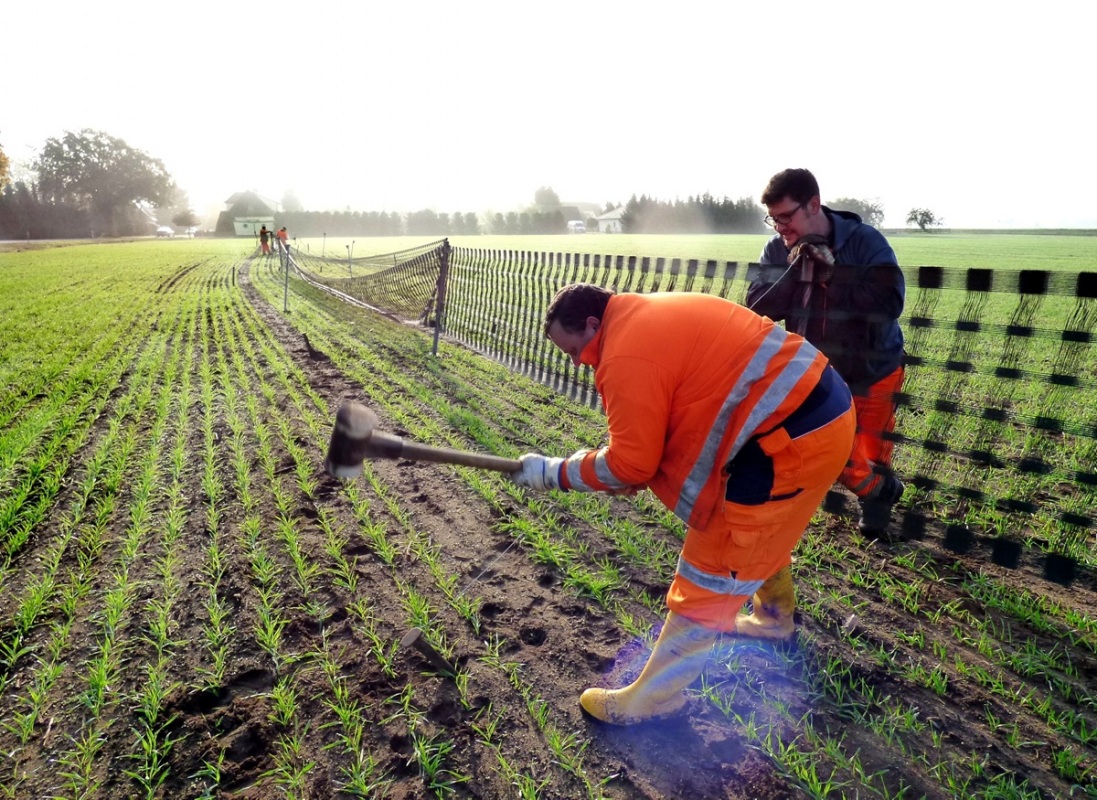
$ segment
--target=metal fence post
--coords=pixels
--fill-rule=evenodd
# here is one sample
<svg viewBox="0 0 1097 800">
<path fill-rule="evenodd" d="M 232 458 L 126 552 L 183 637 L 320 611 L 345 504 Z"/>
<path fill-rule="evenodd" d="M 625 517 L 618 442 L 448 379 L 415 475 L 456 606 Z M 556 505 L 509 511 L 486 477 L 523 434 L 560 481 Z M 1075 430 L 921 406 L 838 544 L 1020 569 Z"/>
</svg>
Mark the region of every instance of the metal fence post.
<svg viewBox="0 0 1097 800">
<path fill-rule="evenodd" d="M 439 275 L 436 293 L 434 336 L 432 350 L 432 355 L 437 357 L 439 340 L 446 308 L 445 306 L 446 288 L 448 274 L 450 250 L 448 238 L 444 239 L 440 251 L 440 264 Z"/>
</svg>

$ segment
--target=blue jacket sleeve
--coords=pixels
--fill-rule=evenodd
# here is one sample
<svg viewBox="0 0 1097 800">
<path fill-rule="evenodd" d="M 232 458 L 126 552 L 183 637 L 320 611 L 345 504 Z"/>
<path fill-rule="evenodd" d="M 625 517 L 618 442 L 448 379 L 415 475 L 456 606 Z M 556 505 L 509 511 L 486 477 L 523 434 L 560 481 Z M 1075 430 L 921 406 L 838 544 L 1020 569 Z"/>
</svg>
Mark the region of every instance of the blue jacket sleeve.
<svg viewBox="0 0 1097 800">
<path fill-rule="evenodd" d="M 760 268 L 752 278 L 746 294 L 745 305 L 752 310 L 775 321 L 782 321 L 787 317 L 792 306 L 797 288 L 797 281 L 786 274 L 788 267 L 787 263 L 788 251 L 779 237 L 774 237 L 765 245 L 760 258 Z"/>
</svg>

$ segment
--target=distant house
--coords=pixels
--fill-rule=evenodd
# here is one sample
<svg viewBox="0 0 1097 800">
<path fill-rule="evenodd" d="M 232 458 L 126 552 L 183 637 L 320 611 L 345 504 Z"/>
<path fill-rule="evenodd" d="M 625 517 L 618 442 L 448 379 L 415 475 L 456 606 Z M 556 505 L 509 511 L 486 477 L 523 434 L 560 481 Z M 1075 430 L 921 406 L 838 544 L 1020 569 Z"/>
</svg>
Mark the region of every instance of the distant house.
<svg viewBox="0 0 1097 800">
<path fill-rule="evenodd" d="M 277 203 L 263 198 L 253 191 L 233 193 L 226 201 L 226 209 L 220 213 L 216 228 L 216 234 L 255 237 L 262 226 L 266 225 L 269 230 L 274 230 L 274 215 L 277 210 Z"/>
<path fill-rule="evenodd" d="M 599 233 L 619 233 L 623 232 L 622 221 L 623 207 L 619 207 L 594 218 L 597 222 Z"/>
</svg>

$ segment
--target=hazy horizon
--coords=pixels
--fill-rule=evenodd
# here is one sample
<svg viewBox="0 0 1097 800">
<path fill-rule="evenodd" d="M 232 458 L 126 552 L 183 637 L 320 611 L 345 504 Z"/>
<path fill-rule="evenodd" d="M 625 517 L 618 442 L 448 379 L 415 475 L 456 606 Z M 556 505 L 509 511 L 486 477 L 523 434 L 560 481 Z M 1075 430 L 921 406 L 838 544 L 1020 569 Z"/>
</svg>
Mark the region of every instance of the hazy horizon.
<svg viewBox="0 0 1097 800">
<path fill-rule="evenodd" d="M 808 167 L 817 175 L 824 200 L 845 196 L 881 202 L 887 227 L 904 227 L 908 210 L 925 206 L 954 228 L 1097 228 L 1097 206 L 1088 194 L 1097 172 L 1086 129 L 1074 111 L 1087 94 L 1086 27 L 1068 22 L 1083 5 L 1056 0 L 1025 9 L 930 0 L 915 7 L 865 2 L 818 4 L 796 0 L 763 9 L 724 3 L 680 3 L 673 12 L 618 2 L 537 7 L 499 2 L 369 5 L 267 3 L 262 18 L 244 8 L 197 0 L 184 9 L 119 0 L 96 5 L 44 0 L 7 9 L 7 64 L 20 65 L 21 79 L 6 87 L 0 118 L 0 144 L 16 166 L 33 159 L 47 139 L 85 128 L 104 131 L 161 160 L 203 218 L 236 192 L 251 190 L 278 203 L 290 190 L 307 210 L 505 212 L 529 206 L 538 187 L 551 186 L 563 203 L 624 203 L 634 194 L 669 200 L 701 195 L 757 199 L 770 175 L 789 166 Z"/>
</svg>

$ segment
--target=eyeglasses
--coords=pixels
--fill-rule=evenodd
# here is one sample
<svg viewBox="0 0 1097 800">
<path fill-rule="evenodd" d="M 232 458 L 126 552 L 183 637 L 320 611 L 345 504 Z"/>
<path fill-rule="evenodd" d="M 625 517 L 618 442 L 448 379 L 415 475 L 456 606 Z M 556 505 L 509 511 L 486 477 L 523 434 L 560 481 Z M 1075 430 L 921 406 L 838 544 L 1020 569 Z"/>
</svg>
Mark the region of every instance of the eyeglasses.
<svg viewBox="0 0 1097 800">
<path fill-rule="evenodd" d="M 764 218 L 764 222 L 768 225 L 774 227 L 778 225 L 788 225 L 797 212 L 806 205 L 803 201 L 789 212 L 772 216 L 768 215 Z"/>
</svg>

